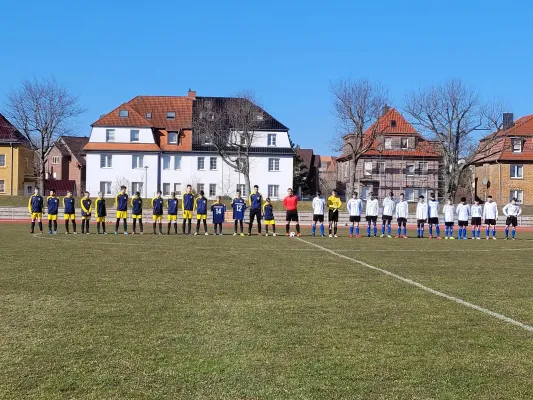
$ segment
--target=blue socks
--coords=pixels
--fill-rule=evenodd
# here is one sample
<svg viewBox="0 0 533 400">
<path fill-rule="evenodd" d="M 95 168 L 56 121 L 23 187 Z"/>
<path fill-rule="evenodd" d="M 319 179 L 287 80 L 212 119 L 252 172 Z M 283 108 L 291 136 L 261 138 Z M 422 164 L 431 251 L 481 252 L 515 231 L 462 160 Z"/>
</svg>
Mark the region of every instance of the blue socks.
<svg viewBox="0 0 533 400">
<path fill-rule="evenodd" d="M 401 232 L 401 227 L 398 227 L 397 230 L 397 235 L 400 236 Z"/>
<path fill-rule="evenodd" d="M 359 226 L 357 226 L 355 232 L 356 230 L 356 232 L 357 237 L 360 233 Z"/>
<path fill-rule="evenodd" d="M 403 236 L 406 236 L 406 228 L 404 225 L 403 230 Z"/>
<path fill-rule="evenodd" d="M 514 227 L 512 230 L 512 238 L 515 238 L 516 229 Z"/>
<path fill-rule="evenodd" d="M 436 227 L 436 232 L 437 236 L 440 236 L 440 227 L 438 224 Z"/>
<path fill-rule="evenodd" d="M 509 229 L 507 226 L 505 229 L 505 237 L 508 238 L 509 230 Z"/>
<path fill-rule="evenodd" d="M 316 225 L 312 225 L 312 234 L 314 237 L 316 230 Z"/>
<path fill-rule="evenodd" d="M 377 234 L 377 227 L 378 226 L 374 225 L 374 236 L 378 235 Z"/>
<path fill-rule="evenodd" d="M 350 235 L 353 235 L 353 227 L 354 229 L 353 225 L 349 227 L 349 229 Z"/>
<path fill-rule="evenodd" d="M 492 233 L 493 237 L 496 237 L 496 230 L 497 229 L 493 228 Z"/>
<path fill-rule="evenodd" d="M 388 225 L 387 228 L 388 235 L 390 236 L 391 232 L 391 225 Z"/>
<path fill-rule="evenodd" d="M 487 226 L 486 231 L 486 237 L 489 237 L 489 229 Z"/>
<path fill-rule="evenodd" d="M 324 235 L 324 226 L 322 223 L 320 227 L 320 232 L 323 237 Z"/>
<path fill-rule="evenodd" d="M 367 236 L 370 237 L 370 234 L 371 228 L 369 224 L 367 227 Z"/>
<path fill-rule="evenodd" d="M 384 234 L 385 232 L 385 224 L 383 224 L 382 227 L 381 233 Z"/>
<path fill-rule="evenodd" d="M 430 223 L 429 228 L 429 235 L 432 236 L 433 236 L 433 227 Z"/>
</svg>

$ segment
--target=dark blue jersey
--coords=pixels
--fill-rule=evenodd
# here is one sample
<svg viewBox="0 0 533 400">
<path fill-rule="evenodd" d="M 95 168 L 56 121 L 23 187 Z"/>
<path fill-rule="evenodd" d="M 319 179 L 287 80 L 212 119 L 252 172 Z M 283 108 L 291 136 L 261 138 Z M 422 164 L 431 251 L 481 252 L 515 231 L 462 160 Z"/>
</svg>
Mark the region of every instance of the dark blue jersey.
<svg viewBox="0 0 533 400">
<path fill-rule="evenodd" d="M 95 206 L 97 217 L 106 217 L 107 215 L 105 200 L 106 199 L 101 198 L 97 198 L 95 202 Z"/>
<path fill-rule="evenodd" d="M 268 221 L 269 220 L 274 220 L 273 208 L 272 204 L 265 203 L 264 207 L 263 208 L 263 216 L 264 220 Z"/>
<path fill-rule="evenodd" d="M 43 209 L 43 198 L 39 195 L 32 195 L 29 200 L 28 207 L 30 212 L 33 213 L 42 213 Z"/>
<path fill-rule="evenodd" d="M 194 206 L 195 200 L 194 195 L 191 193 L 186 193 L 183 195 L 182 202 L 182 209 L 185 211 L 192 211 L 194 210 Z"/>
<path fill-rule="evenodd" d="M 244 199 L 242 198 L 234 198 L 232 202 L 233 218 L 235 220 L 244 220 L 244 215 L 246 208 L 246 203 Z"/>
<path fill-rule="evenodd" d="M 178 199 L 172 199 L 172 198 L 168 200 L 167 205 L 168 211 L 168 215 L 177 215 L 178 211 Z"/>
<path fill-rule="evenodd" d="M 163 206 L 164 202 L 163 198 L 156 197 L 152 199 L 153 215 L 163 215 Z"/>
<path fill-rule="evenodd" d="M 142 198 L 140 197 L 133 197 L 131 202 L 132 208 L 132 215 L 142 215 L 142 211 L 143 207 Z"/>
<path fill-rule="evenodd" d="M 259 193 L 251 193 L 249 197 L 249 201 L 250 209 L 253 210 L 261 210 L 262 202 L 262 195 Z"/>
<path fill-rule="evenodd" d="M 82 198 L 81 203 L 81 211 L 82 209 L 81 215 L 85 217 L 91 215 L 92 207 L 92 200 L 89 198 Z"/>
<path fill-rule="evenodd" d="M 59 198 L 54 196 L 50 196 L 47 198 L 47 202 L 48 214 L 52 215 L 56 215 L 58 214 L 59 206 Z"/>
<path fill-rule="evenodd" d="M 115 200 L 115 204 L 117 211 L 127 211 L 128 201 L 128 196 L 129 195 L 120 193 L 116 196 Z"/>
<path fill-rule="evenodd" d="M 206 215 L 207 213 L 207 199 L 204 197 L 197 197 L 195 201 L 195 205 L 197 214 L 202 215 Z"/>
<path fill-rule="evenodd" d="M 74 214 L 75 212 L 75 199 L 72 197 L 64 197 L 63 202 L 64 210 L 64 214 Z"/>
<path fill-rule="evenodd" d="M 211 210 L 213 214 L 213 223 L 215 224 L 220 223 L 224 223 L 224 219 L 226 208 L 227 207 L 223 204 L 219 203 L 215 203 L 211 205 Z"/>
</svg>

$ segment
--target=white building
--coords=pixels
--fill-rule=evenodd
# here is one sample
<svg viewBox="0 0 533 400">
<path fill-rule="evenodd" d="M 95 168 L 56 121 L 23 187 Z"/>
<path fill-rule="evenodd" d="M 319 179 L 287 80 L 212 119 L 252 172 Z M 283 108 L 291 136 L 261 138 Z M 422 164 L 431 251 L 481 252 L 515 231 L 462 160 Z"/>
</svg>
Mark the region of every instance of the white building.
<svg viewBox="0 0 533 400">
<path fill-rule="evenodd" d="M 197 112 L 207 104 L 211 107 L 220 109 L 232 98 L 216 98 L 196 97 L 195 92 L 189 91 L 188 96 L 139 96 L 123 104 L 93 123 L 89 143 L 84 147 L 87 154 L 87 189 L 93 197 L 100 190 L 108 197 L 114 196 L 122 185 L 127 186 L 130 193 L 138 191 L 145 197 L 153 197 L 159 188 L 166 197 L 174 190 L 179 195 L 184 191 L 187 184 L 191 184 L 196 191 L 204 190 L 206 196 L 211 199 L 218 195 L 233 196 L 238 188 L 246 195 L 244 176 L 225 162 L 216 149 L 195 126 L 195 119 L 203 118 L 203 113 Z M 258 111 L 258 124 L 250 148 L 250 180 L 252 186 L 257 184 L 264 195 L 276 199 L 283 197 L 293 181 L 293 151 L 289 143 L 288 129 L 259 107 L 254 106 Z"/>
</svg>

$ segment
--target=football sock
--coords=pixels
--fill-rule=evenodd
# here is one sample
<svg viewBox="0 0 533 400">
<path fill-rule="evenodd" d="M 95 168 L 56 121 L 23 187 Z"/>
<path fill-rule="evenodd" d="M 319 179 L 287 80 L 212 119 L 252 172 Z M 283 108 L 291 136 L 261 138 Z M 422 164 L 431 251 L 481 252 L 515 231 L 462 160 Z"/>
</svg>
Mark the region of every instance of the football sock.
<svg viewBox="0 0 533 400">
<path fill-rule="evenodd" d="M 201 220 L 203 221 L 203 224 L 205 233 L 207 233 L 207 220 L 205 219 Z"/>
<path fill-rule="evenodd" d="M 421 224 L 420 236 L 423 237 L 424 235 L 424 224 Z"/>
<path fill-rule="evenodd" d="M 136 224 L 137 220 L 135 219 L 133 219 L 133 233 L 137 232 L 136 231 Z"/>
<path fill-rule="evenodd" d="M 276 230 L 276 229 L 275 225 L 270 226 L 272 227 L 272 230 L 274 234 Z"/>
<path fill-rule="evenodd" d="M 453 235 L 453 226 L 449 227 L 449 237 L 452 237 Z"/>
<path fill-rule="evenodd" d="M 404 226 L 403 229 L 403 236 L 406 236 L 406 226 Z"/>
<path fill-rule="evenodd" d="M 89 233 L 89 222 L 88 218 L 85 222 L 86 228 L 86 233 Z M 141 223 L 141 228 L 142 226 L 142 221 Z"/>
<path fill-rule="evenodd" d="M 182 225 L 182 232 L 185 236 L 186 223 L 186 220 L 184 217 Z M 155 230 L 155 225 L 154 227 L 154 232 Z"/>
<path fill-rule="evenodd" d="M 505 237 L 508 238 L 509 232 L 509 227 L 506 227 L 505 230 Z"/>
<path fill-rule="evenodd" d="M 190 234 L 191 233 L 192 219 L 189 218 L 188 221 L 188 234 Z"/>
<path fill-rule="evenodd" d="M 118 232 L 120 221 L 120 219 L 117 219 L 116 221 L 115 228 L 115 232 Z"/>
<path fill-rule="evenodd" d="M 34 233 L 35 223 L 33 220 L 31 223 L 31 233 Z"/>
<path fill-rule="evenodd" d="M 429 228 L 429 236 L 433 236 L 433 227 L 430 223 Z"/>
<path fill-rule="evenodd" d="M 486 231 L 486 237 L 489 237 L 489 229 L 487 226 Z"/>
<path fill-rule="evenodd" d="M 142 218 L 139 218 L 139 224 L 140 232 L 143 233 L 143 225 Z"/>
<path fill-rule="evenodd" d="M 440 227 L 438 224 L 436 227 L 436 232 L 437 236 L 440 236 Z"/>
<path fill-rule="evenodd" d="M 377 234 L 377 227 L 378 226 L 374 225 L 374 230 L 373 231 L 375 237 Z"/>
<path fill-rule="evenodd" d="M 334 227 L 334 235 L 338 234 L 337 233 L 337 225 L 335 222 Z"/>
<path fill-rule="evenodd" d="M 162 222 L 159 222 L 159 232 L 162 233 Z"/>
<path fill-rule="evenodd" d="M 75 220 L 70 221 L 72 222 L 73 232 L 76 233 L 76 224 Z"/>
<path fill-rule="evenodd" d="M 261 234 L 261 224 L 259 219 L 258 222 L 258 233 Z M 220 233 L 222 233 L 222 224 L 220 224 Z"/>
<path fill-rule="evenodd" d="M 494 227 L 492 231 L 492 236 L 495 237 L 496 237 L 496 230 Z"/>
<path fill-rule="evenodd" d="M 320 227 L 320 232 L 323 237 L 324 235 L 324 226 L 322 223 Z"/>
<path fill-rule="evenodd" d="M 387 228 L 387 232 L 390 237 L 391 231 L 391 225 L 388 225 Z"/>
<path fill-rule="evenodd" d="M 357 237 L 360 233 L 360 231 L 359 226 L 356 226 L 355 230 Z"/>
<path fill-rule="evenodd" d="M 476 232 L 474 226 L 472 229 L 472 238 L 475 238 L 476 236 Z"/>
<path fill-rule="evenodd" d="M 217 224 L 214 224 L 214 234 L 217 235 Z"/>
<path fill-rule="evenodd" d="M 125 217 L 123 220 L 123 226 L 124 232 L 127 232 L 127 220 Z"/>
<path fill-rule="evenodd" d="M 371 228 L 370 225 L 367 225 L 367 235 L 370 237 Z"/>
<path fill-rule="evenodd" d="M 514 227 L 512 230 L 512 238 L 515 238 L 516 229 Z"/>
<path fill-rule="evenodd" d="M 315 235 L 316 231 L 316 224 L 313 224 L 312 227 L 312 235 Z"/>
<path fill-rule="evenodd" d="M 237 233 L 238 222 L 236 219 L 234 222 L 234 233 Z"/>
<path fill-rule="evenodd" d="M 222 234 L 222 223 L 217 224 L 219 225 L 219 234 Z M 258 221 L 259 225 L 258 224 L 259 228 L 261 226 L 259 222 Z"/>
<path fill-rule="evenodd" d="M 268 233 L 268 226 L 269 225 L 265 224 L 265 231 L 267 235 Z"/>
<path fill-rule="evenodd" d="M 54 220 L 53 223 L 54 227 L 54 231 L 57 232 L 57 220 Z"/>
<path fill-rule="evenodd" d="M 66 233 L 69 233 L 69 221 L 67 220 L 66 219 L 65 224 Z"/>
<path fill-rule="evenodd" d="M 100 233 L 100 227 L 101 223 L 99 222 L 97 222 L 97 232 Z"/>
<path fill-rule="evenodd" d="M 355 227 L 351 226 L 349 228 L 350 235 L 353 235 L 353 231 L 354 229 L 353 228 Z"/>
<path fill-rule="evenodd" d="M 38 225 L 41 232 L 42 232 L 43 229 L 42 222 L 39 222 Z"/>
<path fill-rule="evenodd" d="M 243 220 L 241 220 L 239 221 L 240 227 L 240 232 L 243 233 L 244 229 L 244 225 Z"/>
<path fill-rule="evenodd" d="M 382 226 L 381 233 L 384 234 L 385 230 L 385 223 L 383 223 Z"/>
<path fill-rule="evenodd" d="M 199 220 L 197 220 L 197 224 L 196 231 L 198 234 L 200 227 L 201 221 Z M 169 224 L 169 231 L 170 229 L 170 222 Z"/>
<path fill-rule="evenodd" d="M 52 221 L 50 221 L 52 220 L 48 221 L 48 225 L 49 231 L 52 231 Z"/>
<path fill-rule="evenodd" d="M 300 226 L 298 222 L 296 225 L 296 230 L 297 234 L 300 234 Z"/>
<path fill-rule="evenodd" d="M 248 233 L 251 234 L 252 229 L 253 225 L 253 223 L 254 222 L 250 221 L 248 229 Z"/>
<path fill-rule="evenodd" d="M 402 227 L 398 226 L 397 231 L 397 236 L 400 236 L 401 232 L 401 228 Z M 419 232 L 419 229 L 418 230 Z"/>
<path fill-rule="evenodd" d="M 286 233 L 289 233 L 290 225 L 291 224 L 286 224 Z"/>
<path fill-rule="evenodd" d="M 153 224 L 153 229 L 154 235 L 156 232 L 156 227 L 157 225 L 155 221 Z"/>
</svg>

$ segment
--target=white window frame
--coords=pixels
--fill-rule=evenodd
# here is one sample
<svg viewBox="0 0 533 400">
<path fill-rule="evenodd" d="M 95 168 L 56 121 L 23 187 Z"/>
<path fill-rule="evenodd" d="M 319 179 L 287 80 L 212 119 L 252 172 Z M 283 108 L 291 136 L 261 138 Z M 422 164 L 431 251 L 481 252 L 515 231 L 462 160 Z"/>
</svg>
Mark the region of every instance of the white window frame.
<svg viewBox="0 0 533 400">
<path fill-rule="evenodd" d="M 383 174 L 385 174 L 386 170 L 386 162 L 384 161 L 378 161 L 377 163 L 378 173 Z"/>
<path fill-rule="evenodd" d="M 512 145 L 512 152 L 515 153 L 522 153 L 523 151 L 523 140 L 520 138 L 513 138 L 511 139 Z M 515 148 L 515 145 L 518 144 L 518 149 Z"/>
<path fill-rule="evenodd" d="M 510 190 L 510 200 L 514 197 L 516 197 L 519 203 L 522 204 L 523 204 L 523 197 L 524 191 L 522 190 Z"/>
<path fill-rule="evenodd" d="M 428 172 L 429 164 L 427 161 L 420 161 L 418 164 L 418 168 L 421 173 L 426 173 Z"/>
<path fill-rule="evenodd" d="M 211 171 L 215 171 L 219 168 L 218 167 L 217 157 L 210 157 L 210 169 Z"/>
<path fill-rule="evenodd" d="M 197 192 L 198 196 L 200 193 L 200 191 L 204 191 L 205 193 L 205 185 L 202 183 L 197 183 Z"/>
<path fill-rule="evenodd" d="M 388 137 L 385 137 L 384 142 L 384 149 L 387 150 L 392 150 L 392 138 Z"/>
<path fill-rule="evenodd" d="M 106 168 L 104 169 L 112 168 L 112 155 L 108 154 L 100 154 L 100 168 Z"/>
<path fill-rule="evenodd" d="M 413 176 L 415 175 L 416 167 L 415 163 L 407 163 L 406 166 L 406 170 L 405 172 L 406 176 Z M 412 171 L 409 170 L 411 169 Z"/>
<path fill-rule="evenodd" d="M 171 132 L 168 132 L 168 144 L 177 144 L 178 142 L 178 136 L 179 136 L 178 132 L 173 131 L 169 131 Z"/>
<path fill-rule="evenodd" d="M 363 175 L 366 177 L 372 176 L 373 164 L 373 162 L 371 161 L 365 161 L 363 164 Z"/>
<path fill-rule="evenodd" d="M 170 112 L 166 112 L 166 119 L 169 120 L 175 120 L 176 118 L 176 112 L 172 111 L 168 111 Z"/>
<path fill-rule="evenodd" d="M 400 149 L 405 150 L 409 149 L 409 138 L 405 138 L 403 137 L 401 138 L 400 139 Z M 405 148 L 404 145 L 404 139 L 405 141 Z"/>
<path fill-rule="evenodd" d="M 279 198 L 279 185 L 268 185 L 267 189 L 268 197 L 272 198 L 271 199 L 275 198 Z"/>
<path fill-rule="evenodd" d="M 205 170 L 205 157 L 198 157 L 197 160 L 197 170 L 201 171 Z M 200 167 L 200 162 L 202 165 L 201 169 Z"/>
<path fill-rule="evenodd" d="M 137 191 L 141 193 L 142 195 L 143 191 L 144 182 L 132 182 L 132 194 L 135 194 Z"/>
<path fill-rule="evenodd" d="M 119 110 L 119 117 L 121 118 L 125 118 L 129 117 L 129 111 L 127 110 Z"/>
<path fill-rule="evenodd" d="M 0 180 L 0 193 L 5 193 L 5 180 Z"/>
<path fill-rule="evenodd" d="M 144 155 L 132 155 L 132 169 L 143 169 L 144 167 Z"/>
<path fill-rule="evenodd" d="M 181 183 L 174 183 L 174 191 L 176 194 L 176 196 L 181 196 L 182 194 L 182 188 Z"/>
<path fill-rule="evenodd" d="M 165 170 L 170 170 L 171 168 L 171 156 L 167 156 L 167 155 L 162 157 L 162 169 Z"/>
<path fill-rule="evenodd" d="M 132 129 L 131 131 L 130 129 L 130 142 L 139 142 L 140 140 L 140 131 L 136 129 Z M 135 132 L 136 134 L 136 141 L 134 138 Z"/>
<path fill-rule="evenodd" d="M 276 147 L 277 145 L 277 134 L 272 134 L 272 133 L 267 135 L 267 146 L 272 147 Z"/>
<path fill-rule="evenodd" d="M 182 168 L 182 156 L 174 156 L 174 170 L 181 170 Z"/>
<path fill-rule="evenodd" d="M 404 199 L 409 202 L 414 202 L 415 200 L 415 188 L 405 188 L 404 193 Z"/>
<path fill-rule="evenodd" d="M 217 191 L 217 185 L 212 183 L 210 183 L 209 186 L 209 197 L 211 198 L 216 197 Z"/>
<path fill-rule="evenodd" d="M 109 195 L 111 194 L 111 190 L 112 182 L 108 181 L 100 181 L 100 191 L 105 195 Z"/>
<path fill-rule="evenodd" d="M 145 117 L 145 118 L 149 120 L 152 119 L 152 112 L 146 112 Z"/>
<path fill-rule="evenodd" d="M 171 193 L 170 187 L 171 189 L 171 184 L 168 182 L 164 182 L 162 185 L 162 191 L 163 196 L 170 196 L 170 191 Z"/>
<path fill-rule="evenodd" d="M 523 176 L 524 168 L 523 164 L 510 164 L 510 178 L 515 179 L 523 179 Z"/>
<path fill-rule="evenodd" d="M 279 172 L 280 170 L 280 159 L 278 158 L 269 158 L 268 161 L 268 171 L 271 172 Z"/>
<path fill-rule="evenodd" d="M 247 197 L 246 190 L 246 185 L 244 184 L 237 184 L 236 187 L 236 191 L 239 190 L 240 190 L 241 196 L 242 197 L 244 198 Z"/>
<path fill-rule="evenodd" d="M 106 129 L 106 142 L 115 142 L 115 129 Z"/>
<path fill-rule="evenodd" d="M 52 165 L 58 165 L 60 161 L 60 157 L 58 156 L 53 156 L 52 159 Z"/>
</svg>

